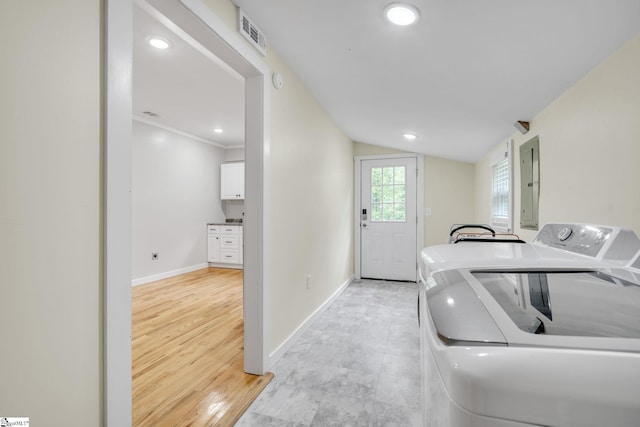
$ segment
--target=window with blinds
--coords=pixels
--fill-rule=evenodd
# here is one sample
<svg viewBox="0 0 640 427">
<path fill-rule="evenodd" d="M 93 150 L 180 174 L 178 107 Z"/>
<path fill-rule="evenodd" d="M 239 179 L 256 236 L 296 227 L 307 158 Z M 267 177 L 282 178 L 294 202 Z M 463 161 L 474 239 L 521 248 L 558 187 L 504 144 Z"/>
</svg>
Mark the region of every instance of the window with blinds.
<svg viewBox="0 0 640 427">
<path fill-rule="evenodd" d="M 509 165 L 509 160 L 506 156 L 504 159 L 493 165 L 492 172 L 492 217 L 491 222 L 493 227 L 505 231 L 510 231 L 510 188 Z"/>
</svg>

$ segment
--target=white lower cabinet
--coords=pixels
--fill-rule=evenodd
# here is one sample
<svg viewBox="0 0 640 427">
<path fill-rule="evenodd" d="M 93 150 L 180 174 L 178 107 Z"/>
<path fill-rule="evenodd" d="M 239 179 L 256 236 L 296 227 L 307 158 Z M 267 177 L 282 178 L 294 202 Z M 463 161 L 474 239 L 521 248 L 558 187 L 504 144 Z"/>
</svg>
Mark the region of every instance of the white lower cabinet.
<svg viewBox="0 0 640 427">
<path fill-rule="evenodd" d="M 208 225 L 208 257 L 207 255 L 208 262 L 219 262 L 219 241 L 220 237 L 219 230 L 220 226 L 214 225 Z"/>
<path fill-rule="evenodd" d="M 217 266 L 229 268 L 242 268 L 243 258 L 243 227 L 235 225 L 208 225 L 208 243 L 209 247 L 208 258 L 208 262 Z"/>
</svg>

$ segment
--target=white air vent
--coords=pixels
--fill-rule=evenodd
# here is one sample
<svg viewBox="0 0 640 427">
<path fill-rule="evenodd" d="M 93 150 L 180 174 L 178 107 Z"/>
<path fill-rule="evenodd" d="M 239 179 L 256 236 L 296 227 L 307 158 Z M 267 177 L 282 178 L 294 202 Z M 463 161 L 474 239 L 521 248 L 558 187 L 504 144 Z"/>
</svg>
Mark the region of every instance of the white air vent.
<svg viewBox="0 0 640 427">
<path fill-rule="evenodd" d="M 239 31 L 245 38 L 249 40 L 252 45 L 264 55 L 266 55 L 266 48 L 267 44 L 264 35 L 251 21 L 245 14 L 242 9 L 238 8 L 239 26 Z"/>
</svg>

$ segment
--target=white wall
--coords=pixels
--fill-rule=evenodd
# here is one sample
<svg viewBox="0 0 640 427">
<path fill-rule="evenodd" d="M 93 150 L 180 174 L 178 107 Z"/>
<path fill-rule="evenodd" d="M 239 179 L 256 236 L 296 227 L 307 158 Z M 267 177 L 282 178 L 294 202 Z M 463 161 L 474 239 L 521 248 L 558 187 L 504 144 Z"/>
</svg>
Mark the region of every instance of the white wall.
<svg viewBox="0 0 640 427">
<path fill-rule="evenodd" d="M 244 213 L 245 209 L 244 204 L 244 200 L 223 200 L 222 203 L 222 207 L 224 214 L 225 218 L 234 219 L 244 219 Z"/>
<path fill-rule="evenodd" d="M 178 270 L 201 268 L 207 264 L 206 229 L 207 222 L 225 222 L 220 197 L 220 166 L 224 158 L 224 149 L 134 120 L 132 147 L 132 205 L 133 259 L 132 272 L 134 281 L 138 281 Z M 151 253 L 159 253 L 159 260 L 151 260 Z"/>
<path fill-rule="evenodd" d="M 453 223 L 471 223 L 475 221 L 475 168 L 472 164 L 428 156 L 424 156 L 424 207 L 431 209 L 431 216 L 425 216 L 424 242 L 426 246 L 447 243 L 449 229 Z M 356 143 L 354 150 L 357 156 L 403 153 L 399 150 L 360 143 Z"/>
<path fill-rule="evenodd" d="M 102 2 L 97 0 L 37 1 L 8 0 L 0 2 L 0 50 L 3 56 L 0 71 L 0 288 L 0 416 L 29 417 L 32 426 L 101 426 L 103 389 L 102 254 L 102 95 Z"/>
<path fill-rule="evenodd" d="M 638 161 L 640 157 L 640 61 L 640 35 L 637 35 L 531 120 L 531 129 L 525 136 L 515 132 L 515 165 L 519 163 L 518 146 L 539 134 L 540 146 L 540 225 L 549 222 L 582 222 L 630 227 L 640 234 L 640 193 L 635 186 L 640 180 Z M 496 150 L 501 150 L 501 143 L 476 165 L 476 214 L 479 221 L 487 221 L 490 217 L 490 159 Z M 519 229 L 520 183 L 519 168 L 515 167 L 515 230 L 523 237 L 530 239 L 536 232 Z"/>
<path fill-rule="evenodd" d="M 224 152 L 224 161 L 227 162 L 244 161 L 245 157 L 244 148 L 234 148 L 230 149 L 225 149 Z"/>
<path fill-rule="evenodd" d="M 271 91 L 270 171 L 271 197 L 267 202 L 268 206 L 270 247 L 268 251 L 270 273 L 270 285 L 268 297 L 268 350 L 273 352 L 322 304 L 353 274 L 352 212 L 353 208 L 353 144 L 335 125 L 295 75 L 270 46 L 265 60 L 273 71 L 279 71 L 284 77 L 284 88 Z M 206 4 L 235 31 L 237 26 L 236 9 L 231 1 L 205 0 Z M 312 277 L 312 288 L 306 290 L 306 277 L 309 273 Z"/>
</svg>

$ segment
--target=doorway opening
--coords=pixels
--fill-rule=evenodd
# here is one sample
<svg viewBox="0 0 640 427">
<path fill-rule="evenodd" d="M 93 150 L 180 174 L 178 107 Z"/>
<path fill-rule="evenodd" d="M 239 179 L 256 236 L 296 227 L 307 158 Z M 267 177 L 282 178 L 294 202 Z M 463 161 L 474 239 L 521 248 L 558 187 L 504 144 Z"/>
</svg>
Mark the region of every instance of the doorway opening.
<svg viewBox="0 0 640 427">
<path fill-rule="evenodd" d="M 367 278 L 398 281 L 417 281 L 417 258 L 424 244 L 424 219 L 422 214 L 424 203 L 424 170 L 424 160 L 422 155 L 408 153 L 395 155 L 356 156 L 354 172 L 355 192 L 355 214 L 354 218 L 355 248 L 355 279 Z"/>
<path fill-rule="evenodd" d="M 128 425 L 131 421 L 131 228 L 130 220 L 131 204 L 131 104 L 132 0 L 108 0 L 106 4 L 106 63 L 105 184 L 104 347 L 105 417 L 107 426 Z M 138 3 L 149 6 L 178 31 L 182 31 L 244 78 L 246 98 L 245 161 L 247 168 L 245 179 L 246 196 L 244 232 L 245 236 L 244 305 L 245 320 L 244 343 L 244 372 L 262 375 L 265 371 L 267 359 L 265 352 L 265 295 L 268 290 L 268 274 L 264 248 L 267 242 L 265 212 L 268 189 L 267 173 L 268 158 L 269 88 L 265 81 L 270 72 L 264 61 L 200 0 L 151 0 Z"/>
</svg>

